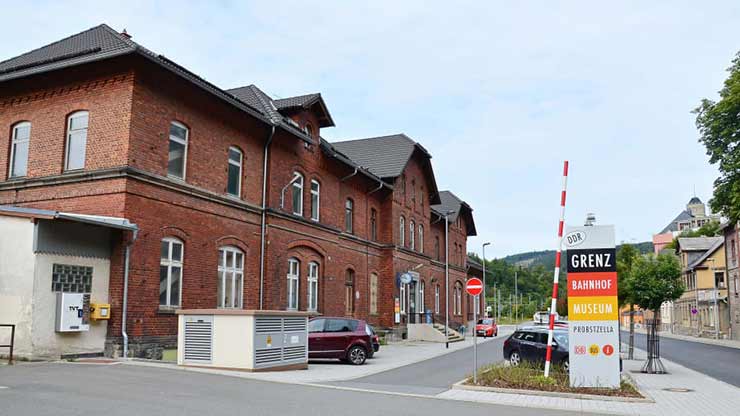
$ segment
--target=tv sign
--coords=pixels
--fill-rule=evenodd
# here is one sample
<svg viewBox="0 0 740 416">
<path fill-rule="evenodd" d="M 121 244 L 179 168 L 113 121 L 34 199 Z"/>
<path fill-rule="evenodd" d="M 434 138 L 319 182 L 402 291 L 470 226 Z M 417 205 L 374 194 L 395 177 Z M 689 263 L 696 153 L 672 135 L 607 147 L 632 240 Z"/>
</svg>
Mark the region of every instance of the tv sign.
<svg viewBox="0 0 740 416">
<path fill-rule="evenodd" d="M 574 387 L 605 387 L 618 388 L 620 384 L 619 361 L 618 347 L 619 343 L 616 259 L 614 226 L 583 226 L 581 227 L 568 227 L 563 243 L 566 253 L 567 267 L 570 375 L 570 385 Z"/>
</svg>

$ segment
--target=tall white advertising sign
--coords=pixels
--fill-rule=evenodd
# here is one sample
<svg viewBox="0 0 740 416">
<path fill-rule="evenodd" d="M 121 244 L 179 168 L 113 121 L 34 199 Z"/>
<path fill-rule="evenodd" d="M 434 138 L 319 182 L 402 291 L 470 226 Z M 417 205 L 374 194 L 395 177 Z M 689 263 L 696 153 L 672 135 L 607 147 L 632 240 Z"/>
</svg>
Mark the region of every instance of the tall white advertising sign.
<svg viewBox="0 0 740 416">
<path fill-rule="evenodd" d="M 617 284 L 615 239 L 614 226 L 567 227 L 563 242 L 566 251 L 567 267 L 568 300 L 570 385 L 574 387 L 607 387 L 618 388 L 620 384 Z"/>
</svg>

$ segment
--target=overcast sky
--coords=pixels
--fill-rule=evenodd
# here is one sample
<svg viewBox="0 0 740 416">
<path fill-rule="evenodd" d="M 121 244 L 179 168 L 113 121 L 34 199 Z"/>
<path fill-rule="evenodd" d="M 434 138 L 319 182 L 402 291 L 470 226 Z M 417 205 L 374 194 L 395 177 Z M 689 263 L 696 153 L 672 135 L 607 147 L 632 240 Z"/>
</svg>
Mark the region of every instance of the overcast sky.
<svg viewBox="0 0 740 416">
<path fill-rule="evenodd" d="M 117 30 L 127 29 L 135 41 L 179 63 L 224 89 L 254 83 L 276 98 L 321 91 L 338 126 L 321 131 L 330 141 L 403 132 L 425 146 L 431 153 L 439 189 L 449 189 L 473 206 L 478 236 L 469 240 L 468 251 L 480 252 L 481 242 L 492 241 L 487 257 L 554 248 L 563 159 L 572 162 L 565 222 L 581 224 L 587 212 L 594 212 L 601 224 L 616 224 L 618 241 L 646 241 L 669 222 L 695 193 L 704 201 L 709 200 L 716 169 L 708 164 L 690 112 L 703 97 L 716 98 L 733 55 L 740 49 L 740 1 L 541 1 L 409 2 L 284 1 L 239 2 L 131 1 L 102 7 L 96 2 L 23 2 L 3 4 L 4 21 L 0 28 L 0 61 L 105 22 Z"/>
</svg>

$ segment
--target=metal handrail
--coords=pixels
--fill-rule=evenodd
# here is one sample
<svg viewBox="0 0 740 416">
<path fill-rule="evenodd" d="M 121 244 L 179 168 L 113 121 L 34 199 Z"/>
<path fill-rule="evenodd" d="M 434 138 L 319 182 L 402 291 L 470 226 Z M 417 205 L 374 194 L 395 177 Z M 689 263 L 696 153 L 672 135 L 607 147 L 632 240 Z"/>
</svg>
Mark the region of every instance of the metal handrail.
<svg viewBox="0 0 740 416">
<path fill-rule="evenodd" d="M 13 355 L 14 345 L 15 329 L 16 325 L 14 324 L 0 324 L 0 327 L 10 327 L 11 329 L 11 333 L 10 344 L 0 344 L 0 348 L 4 347 L 9 348 L 9 355 L 8 364 L 11 365 L 13 364 Z"/>
</svg>

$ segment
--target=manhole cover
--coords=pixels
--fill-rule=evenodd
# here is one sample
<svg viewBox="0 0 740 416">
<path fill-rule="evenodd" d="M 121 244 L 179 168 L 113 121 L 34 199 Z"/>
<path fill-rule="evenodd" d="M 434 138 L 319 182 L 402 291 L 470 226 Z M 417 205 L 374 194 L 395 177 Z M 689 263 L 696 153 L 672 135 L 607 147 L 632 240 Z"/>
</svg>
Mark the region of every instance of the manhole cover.
<svg viewBox="0 0 740 416">
<path fill-rule="evenodd" d="M 694 391 L 692 389 L 684 388 L 666 388 L 662 389 L 662 390 L 670 392 L 674 392 L 685 393 Z"/>
</svg>

